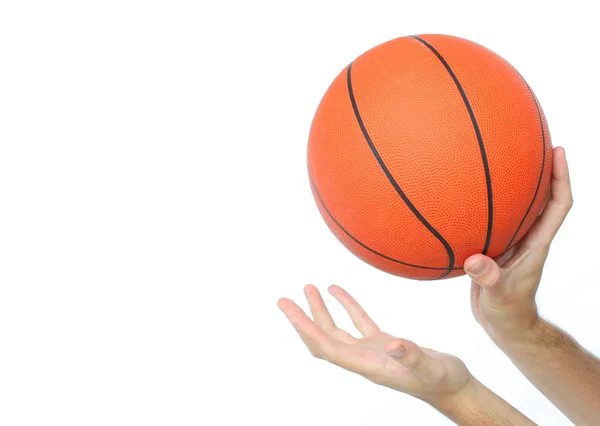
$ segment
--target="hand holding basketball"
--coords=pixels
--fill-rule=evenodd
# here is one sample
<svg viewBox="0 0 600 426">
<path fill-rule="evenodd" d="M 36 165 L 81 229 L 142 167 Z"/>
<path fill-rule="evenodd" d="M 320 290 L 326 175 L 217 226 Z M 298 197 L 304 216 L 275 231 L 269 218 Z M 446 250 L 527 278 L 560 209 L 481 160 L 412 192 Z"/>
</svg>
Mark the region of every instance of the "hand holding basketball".
<svg viewBox="0 0 600 426">
<path fill-rule="evenodd" d="M 474 316 L 494 341 L 498 342 L 508 338 L 518 338 L 535 324 L 538 318 L 535 296 L 541 279 L 543 267 L 552 241 L 571 208 L 573 202 L 567 162 L 564 149 L 558 146 L 554 150 L 550 197 L 541 214 L 524 238 L 505 256 L 497 262 L 490 258 L 480 254 L 469 257 L 465 262 L 465 270 L 472 279 L 471 303 Z"/>
<path fill-rule="evenodd" d="M 448 399 L 455 398 L 470 383 L 477 384 L 462 361 L 454 356 L 423 348 L 408 340 L 395 338 L 387 333 L 382 332 L 353 297 L 340 287 L 332 286 L 328 290 L 346 309 L 356 327 L 364 337 L 357 339 L 345 331 L 337 328 L 317 288 L 307 284 L 305 291 L 314 320 L 310 319 L 294 302 L 288 299 L 280 299 L 278 305 L 288 318 L 314 357 L 326 360 L 343 368 L 361 375 L 375 383 L 409 394 L 433 404 L 442 404 L 449 403 Z"/>
</svg>

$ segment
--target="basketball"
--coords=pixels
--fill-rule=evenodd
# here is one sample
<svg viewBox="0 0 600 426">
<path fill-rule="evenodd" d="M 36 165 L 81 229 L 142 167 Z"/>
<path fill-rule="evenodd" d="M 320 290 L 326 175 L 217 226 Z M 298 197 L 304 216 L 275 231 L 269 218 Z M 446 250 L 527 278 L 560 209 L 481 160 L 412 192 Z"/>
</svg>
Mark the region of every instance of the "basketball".
<svg viewBox="0 0 600 426">
<path fill-rule="evenodd" d="M 549 188 L 552 164 L 552 145 L 547 122 L 538 100 L 524 79 L 507 61 L 488 49 L 469 40 L 447 35 L 418 35 L 398 38 L 377 46 L 358 57 L 337 76 L 321 100 L 311 126 L 308 144 L 308 170 L 311 189 L 320 213 L 333 234 L 355 255 L 372 266 L 389 273 L 411 279 L 431 280 L 464 275 L 463 264 L 467 257 L 479 253 L 498 258 L 520 240 L 532 225 L 544 204 Z"/>
</svg>

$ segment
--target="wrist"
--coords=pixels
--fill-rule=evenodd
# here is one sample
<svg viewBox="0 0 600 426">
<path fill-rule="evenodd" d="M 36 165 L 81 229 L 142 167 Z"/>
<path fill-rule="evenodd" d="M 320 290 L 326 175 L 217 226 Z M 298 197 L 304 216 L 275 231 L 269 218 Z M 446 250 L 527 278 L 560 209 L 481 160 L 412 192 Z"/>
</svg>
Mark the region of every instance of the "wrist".
<svg viewBox="0 0 600 426">
<path fill-rule="evenodd" d="M 424 400 L 426 402 L 459 425 L 468 426 L 480 426 L 483 424 L 504 424 L 525 425 L 529 426 L 535 424 L 525 416 L 500 397 L 494 393 L 471 375 L 469 381 L 458 391 L 452 394 L 445 395 L 429 400 Z"/>
<path fill-rule="evenodd" d="M 465 384 L 459 389 L 454 392 L 419 398 L 444 414 L 448 415 L 461 409 L 462 407 L 471 406 L 478 396 L 483 386 L 476 378 L 469 373 L 469 378 Z"/>
<path fill-rule="evenodd" d="M 495 344 L 514 361 L 519 359 L 523 356 L 538 354 L 538 356 L 548 353 L 554 353 L 558 350 L 562 353 L 570 353 L 577 350 L 578 345 L 569 335 L 560 331 L 554 326 L 541 317 L 537 317 L 535 321 L 531 323 L 531 326 L 524 328 L 519 331 L 511 334 L 501 335 L 496 339 L 493 339 Z"/>
<path fill-rule="evenodd" d="M 538 353 L 539 349 L 552 352 L 558 350 L 562 353 L 568 353 L 579 350 L 580 346 L 569 334 L 564 332 L 549 322 L 542 318 L 538 317 L 536 321 L 529 328 L 522 330 L 519 334 L 511 336 L 505 336 L 494 342 L 508 355 L 515 354 L 526 351 L 527 353 L 532 352 Z"/>
<path fill-rule="evenodd" d="M 501 348 L 508 345 L 523 343 L 530 341 L 535 340 L 537 335 L 539 335 L 544 321 L 538 314 L 536 309 L 531 309 L 527 314 L 517 316 L 512 314 L 512 318 L 505 318 L 497 322 L 500 324 L 495 326 L 490 324 L 486 329 L 487 334 L 494 343 Z"/>
</svg>

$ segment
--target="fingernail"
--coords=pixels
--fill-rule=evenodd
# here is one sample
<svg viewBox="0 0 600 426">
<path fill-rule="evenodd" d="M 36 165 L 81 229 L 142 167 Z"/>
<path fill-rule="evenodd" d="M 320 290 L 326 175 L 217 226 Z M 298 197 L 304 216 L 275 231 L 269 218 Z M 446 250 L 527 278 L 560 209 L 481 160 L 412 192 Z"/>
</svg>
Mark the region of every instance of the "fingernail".
<svg viewBox="0 0 600 426">
<path fill-rule="evenodd" d="M 487 264 L 484 260 L 480 260 L 471 266 L 468 270 L 469 273 L 476 276 L 483 274 L 487 269 Z"/>
<path fill-rule="evenodd" d="M 405 354 L 406 350 L 407 349 L 403 346 L 400 346 L 400 347 L 392 351 L 386 353 L 391 356 L 399 357 Z"/>
</svg>

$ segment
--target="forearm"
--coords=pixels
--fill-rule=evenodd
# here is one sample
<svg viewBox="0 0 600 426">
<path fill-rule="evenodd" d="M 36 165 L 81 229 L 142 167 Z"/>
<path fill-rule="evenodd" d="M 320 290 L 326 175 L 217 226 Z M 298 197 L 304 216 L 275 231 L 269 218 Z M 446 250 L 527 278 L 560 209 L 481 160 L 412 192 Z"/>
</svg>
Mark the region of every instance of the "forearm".
<svg viewBox="0 0 600 426">
<path fill-rule="evenodd" d="M 533 422 L 503 399 L 494 393 L 475 378 L 471 378 L 470 383 L 458 394 L 450 398 L 426 401 L 431 405 L 456 423 L 461 426 L 507 426 L 536 425 Z"/>
<path fill-rule="evenodd" d="M 531 329 L 518 338 L 514 338 L 497 341 L 498 346 L 506 353 L 521 372 L 558 408 L 576 425 L 597 425 L 600 418 L 600 360 L 596 358 L 579 345 L 571 336 L 544 320 L 539 319 Z"/>
</svg>

